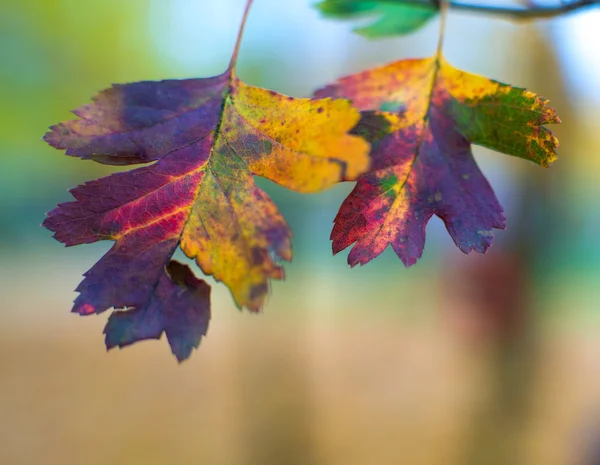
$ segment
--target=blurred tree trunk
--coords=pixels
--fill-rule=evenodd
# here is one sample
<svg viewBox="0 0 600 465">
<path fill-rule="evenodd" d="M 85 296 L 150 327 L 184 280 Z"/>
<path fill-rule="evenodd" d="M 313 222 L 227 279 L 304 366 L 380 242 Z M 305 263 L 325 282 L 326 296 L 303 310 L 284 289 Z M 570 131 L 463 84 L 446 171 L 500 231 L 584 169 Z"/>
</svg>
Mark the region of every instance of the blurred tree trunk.
<svg viewBox="0 0 600 465">
<path fill-rule="evenodd" d="M 295 327 L 295 332 L 288 329 L 295 326 L 290 323 L 288 327 L 277 331 L 273 328 L 259 328 L 243 335 L 244 347 L 252 347 L 252 356 L 240 354 L 238 367 L 238 376 L 240 440 L 233 443 L 231 447 L 239 447 L 240 465 L 257 465 L 274 464 L 297 465 L 312 465 L 316 463 L 314 455 L 315 445 L 313 411 L 313 392 L 311 388 L 311 371 L 308 365 L 309 353 L 306 349 L 307 327 L 302 318 Z"/>
<path fill-rule="evenodd" d="M 536 301 L 537 289 L 541 277 L 553 268 L 553 248 L 559 231 L 554 218 L 564 218 L 560 211 L 565 207 L 559 196 L 564 176 L 563 166 L 557 169 L 546 170 L 525 165 L 518 173 L 513 173 L 515 181 L 510 190 L 517 192 L 516 212 L 508 211 L 508 232 L 501 235 L 487 255 L 463 257 L 446 266 L 446 275 L 441 279 L 447 284 L 446 291 L 455 301 L 450 318 L 464 343 L 471 347 L 478 346 L 474 353 L 478 363 L 484 365 L 487 376 L 485 400 L 475 411 L 464 454 L 464 465 L 528 465 L 528 441 L 531 431 L 529 423 L 538 363 L 538 311 Z M 512 41 L 520 47 L 512 49 L 511 60 L 525 63 L 518 85 L 527 87 L 545 97 L 552 97 L 551 103 L 563 120 L 570 121 L 572 112 L 566 100 L 560 65 L 557 60 L 546 28 L 535 26 L 523 26 Z M 561 127 L 557 132 L 561 140 L 566 131 Z M 527 55 L 519 57 L 519 50 Z"/>
</svg>

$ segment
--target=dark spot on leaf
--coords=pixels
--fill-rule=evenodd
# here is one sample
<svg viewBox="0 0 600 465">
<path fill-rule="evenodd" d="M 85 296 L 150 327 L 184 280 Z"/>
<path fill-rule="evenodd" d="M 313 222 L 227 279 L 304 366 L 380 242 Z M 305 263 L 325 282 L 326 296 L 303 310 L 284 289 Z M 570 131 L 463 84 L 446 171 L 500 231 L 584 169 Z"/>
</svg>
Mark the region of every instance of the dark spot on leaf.
<svg viewBox="0 0 600 465">
<path fill-rule="evenodd" d="M 264 250 L 259 247 L 253 247 L 251 250 L 251 260 L 254 265 L 259 265 L 263 263 L 264 261 L 264 254 L 265 256 Z"/>
<path fill-rule="evenodd" d="M 372 143 L 384 137 L 391 132 L 391 124 L 388 118 L 384 115 L 378 112 L 372 111 L 362 111 L 360 119 L 356 126 L 352 129 L 351 134 L 360 136 L 369 142 Z"/>
<path fill-rule="evenodd" d="M 268 292 L 268 284 L 264 283 L 263 283 L 256 285 L 252 286 L 250 293 L 250 299 L 254 300 L 255 299 L 260 297 Z"/>
<path fill-rule="evenodd" d="M 270 154 L 272 151 L 272 146 L 273 146 L 272 142 L 268 140 L 264 140 L 263 143 L 263 153 L 266 155 Z"/>
</svg>

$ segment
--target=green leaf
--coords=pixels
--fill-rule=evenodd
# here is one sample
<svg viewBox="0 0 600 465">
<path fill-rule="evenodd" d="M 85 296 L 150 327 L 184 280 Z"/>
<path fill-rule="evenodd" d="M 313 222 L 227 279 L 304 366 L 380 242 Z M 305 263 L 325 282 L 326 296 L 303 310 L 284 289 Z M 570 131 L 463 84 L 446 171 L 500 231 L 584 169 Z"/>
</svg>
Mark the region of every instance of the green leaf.
<svg viewBox="0 0 600 465">
<path fill-rule="evenodd" d="M 438 13 L 433 4 L 425 3 L 421 4 L 411 3 L 399 0 L 325 0 L 315 5 L 325 17 L 337 19 L 353 19 L 367 16 L 376 18 L 375 22 L 363 27 L 354 28 L 355 32 L 371 39 L 407 34 L 417 30 Z"/>
</svg>

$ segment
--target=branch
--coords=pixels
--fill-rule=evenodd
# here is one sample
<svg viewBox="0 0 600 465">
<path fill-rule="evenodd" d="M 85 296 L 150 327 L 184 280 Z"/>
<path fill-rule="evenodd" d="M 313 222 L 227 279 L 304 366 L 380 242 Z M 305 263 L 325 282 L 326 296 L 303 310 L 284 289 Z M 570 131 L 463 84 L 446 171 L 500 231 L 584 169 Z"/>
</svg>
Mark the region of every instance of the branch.
<svg viewBox="0 0 600 465">
<path fill-rule="evenodd" d="M 569 3 L 562 3 L 556 6 L 548 7 L 536 6 L 528 8 L 491 6 L 467 3 L 463 3 L 460 1 L 449 1 L 449 7 L 456 10 L 468 11 L 505 17 L 512 20 L 525 20 L 534 19 L 551 18 L 574 12 L 580 10 L 596 6 L 600 6 L 600 0 L 576 0 Z M 395 3 L 410 4 L 423 7 L 439 9 L 439 0 L 431 0 L 427 1 L 415 0 L 379 0 L 385 3 Z"/>
<path fill-rule="evenodd" d="M 579 0 L 568 3 L 561 4 L 553 7 L 541 7 L 519 8 L 488 6 L 455 2 L 450 2 L 450 7 L 460 10 L 472 11 L 482 13 L 504 16 L 514 20 L 552 18 L 594 6 L 600 6 L 600 0 Z"/>
</svg>

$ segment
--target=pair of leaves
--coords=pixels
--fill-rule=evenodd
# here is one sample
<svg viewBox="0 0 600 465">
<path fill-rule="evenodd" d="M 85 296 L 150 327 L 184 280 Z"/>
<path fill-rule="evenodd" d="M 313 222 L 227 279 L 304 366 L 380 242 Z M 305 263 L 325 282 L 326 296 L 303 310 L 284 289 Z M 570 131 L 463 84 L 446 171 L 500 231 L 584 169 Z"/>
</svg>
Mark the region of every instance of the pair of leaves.
<svg viewBox="0 0 600 465">
<path fill-rule="evenodd" d="M 188 357 L 206 333 L 210 316 L 210 288 L 187 267 L 170 259 L 179 246 L 203 271 L 228 286 L 238 307 L 258 311 L 265 301 L 270 279 L 282 279 L 284 274 L 280 260 L 292 260 L 290 229 L 272 201 L 253 182 L 256 174 L 298 192 L 317 192 L 337 182 L 360 179 L 339 210 L 332 233 L 334 254 L 356 242 L 347 259 L 351 265 L 368 263 L 390 244 L 408 267 L 423 254 L 426 223 L 434 213 L 442 218 L 460 250 L 484 252 L 492 242 L 492 228 L 504 228 L 505 220 L 495 194 L 473 160 L 469 144 L 476 143 L 547 166 L 555 159 L 556 137 L 542 125 L 559 121 L 546 101 L 529 92 L 457 70 L 445 62 L 440 52 L 430 59 L 401 61 L 342 79 L 316 92 L 317 99 L 296 99 L 244 84 L 234 74 L 237 48 L 228 71 L 212 78 L 124 84 L 101 92 L 92 103 L 75 110 L 78 119 L 53 126 L 44 140 L 72 156 L 112 165 L 153 164 L 83 184 L 71 191 L 76 201 L 65 203 L 49 213 L 44 225 L 66 246 L 105 240 L 115 241 L 109 252 L 86 273 L 72 311 L 86 316 L 115 308 L 105 328 L 107 348 L 125 346 L 144 339 L 159 338 L 165 331 L 173 353 L 181 361 Z"/>
</svg>

